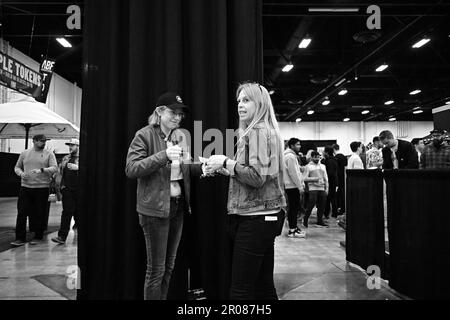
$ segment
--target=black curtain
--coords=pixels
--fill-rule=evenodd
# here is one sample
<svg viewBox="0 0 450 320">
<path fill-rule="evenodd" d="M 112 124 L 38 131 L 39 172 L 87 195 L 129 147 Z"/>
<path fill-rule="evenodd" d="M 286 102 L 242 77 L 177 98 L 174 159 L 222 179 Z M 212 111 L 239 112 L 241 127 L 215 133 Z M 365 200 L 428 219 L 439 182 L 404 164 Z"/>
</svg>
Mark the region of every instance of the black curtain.
<svg viewBox="0 0 450 320">
<path fill-rule="evenodd" d="M 383 176 L 381 170 L 347 170 L 346 214 L 346 260 L 358 265 L 365 270 L 372 265 L 379 266 L 382 276 L 385 280 L 387 276 L 387 266 L 385 260 L 385 242 L 384 219 L 383 188 Z"/>
<path fill-rule="evenodd" d="M 386 181 L 387 194 L 390 273 L 389 286 L 401 293 L 413 299 L 450 299 L 450 278 L 446 273 L 450 268 L 450 243 L 449 239 L 450 225 L 450 170 L 386 170 L 384 174 Z"/>
<path fill-rule="evenodd" d="M 136 182 L 127 179 L 124 172 L 127 149 L 136 131 L 145 125 L 159 95 L 168 90 L 179 92 L 192 112 L 184 122 L 194 138 L 193 121 L 202 121 L 203 131 L 218 127 L 224 134 L 226 128 L 237 128 L 235 92 L 238 83 L 247 80 L 262 81 L 262 41 L 261 0 L 159 0 L 155 1 L 135 0 L 90 0 L 85 3 L 84 38 L 84 63 L 80 158 L 81 214 L 79 225 L 78 258 L 81 271 L 81 288 L 78 292 L 78 299 L 142 299 L 145 270 L 145 244 L 135 208 L 136 200 Z M 230 245 L 226 230 L 227 179 L 194 181 L 192 201 L 193 214 L 186 219 L 172 286 L 169 294 L 170 298 L 186 298 L 187 268 L 192 270 L 192 288 L 203 287 L 209 299 L 226 299 L 228 294 L 230 265 Z"/>
</svg>

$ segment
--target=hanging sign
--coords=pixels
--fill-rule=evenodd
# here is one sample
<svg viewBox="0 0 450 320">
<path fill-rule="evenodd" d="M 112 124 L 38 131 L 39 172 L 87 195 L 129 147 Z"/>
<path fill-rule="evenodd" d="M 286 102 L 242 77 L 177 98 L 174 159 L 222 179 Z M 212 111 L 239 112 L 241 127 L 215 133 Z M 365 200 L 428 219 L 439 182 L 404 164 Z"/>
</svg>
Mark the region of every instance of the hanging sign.
<svg viewBox="0 0 450 320">
<path fill-rule="evenodd" d="M 20 62 L 6 54 L 0 51 L 0 84 L 24 94 L 34 97 L 37 100 L 45 103 L 54 66 L 54 62 L 45 58 L 41 64 L 40 72 L 37 72 Z"/>
</svg>

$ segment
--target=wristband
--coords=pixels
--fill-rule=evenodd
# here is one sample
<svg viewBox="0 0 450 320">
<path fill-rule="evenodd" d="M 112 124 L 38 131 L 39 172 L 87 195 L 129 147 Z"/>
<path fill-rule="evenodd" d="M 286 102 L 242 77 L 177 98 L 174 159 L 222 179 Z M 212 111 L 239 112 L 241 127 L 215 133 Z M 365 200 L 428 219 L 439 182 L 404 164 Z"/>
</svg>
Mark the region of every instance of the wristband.
<svg viewBox="0 0 450 320">
<path fill-rule="evenodd" d="M 44 168 L 42 168 L 40 169 L 41 173 L 44 173 Z"/>
</svg>

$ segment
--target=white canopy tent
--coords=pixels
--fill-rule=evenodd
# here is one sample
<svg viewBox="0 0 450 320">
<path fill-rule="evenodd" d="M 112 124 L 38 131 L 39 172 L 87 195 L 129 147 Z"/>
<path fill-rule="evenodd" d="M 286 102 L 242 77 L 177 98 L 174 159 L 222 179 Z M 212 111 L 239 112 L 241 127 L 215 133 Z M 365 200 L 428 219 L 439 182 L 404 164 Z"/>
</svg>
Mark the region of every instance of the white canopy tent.
<svg viewBox="0 0 450 320">
<path fill-rule="evenodd" d="M 8 103 L 0 104 L 0 138 L 5 139 L 25 139 L 25 148 L 28 148 L 28 142 L 29 138 L 37 134 L 44 134 L 50 139 L 68 140 L 72 138 L 79 138 L 79 128 L 71 123 L 67 120 L 49 109 L 42 103 L 37 102 L 31 98 Z"/>
</svg>

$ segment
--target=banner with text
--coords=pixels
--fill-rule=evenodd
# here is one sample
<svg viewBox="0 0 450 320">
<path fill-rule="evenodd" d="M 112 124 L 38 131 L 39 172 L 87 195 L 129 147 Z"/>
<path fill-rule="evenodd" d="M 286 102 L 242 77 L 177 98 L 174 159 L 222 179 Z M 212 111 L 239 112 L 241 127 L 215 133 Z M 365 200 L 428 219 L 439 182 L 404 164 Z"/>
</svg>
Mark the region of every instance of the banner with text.
<svg viewBox="0 0 450 320">
<path fill-rule="evenodd" d="M 36 72 L 27 66 L 6 54 L 0 51 L 0 84 L 27 95 L 34 97 L 37 101 L 45 103 L 47 98 L 48 90 L 54 67 L 54 61 L 43 59 L 40 68 L 40 72 Z"/>
</svg>

